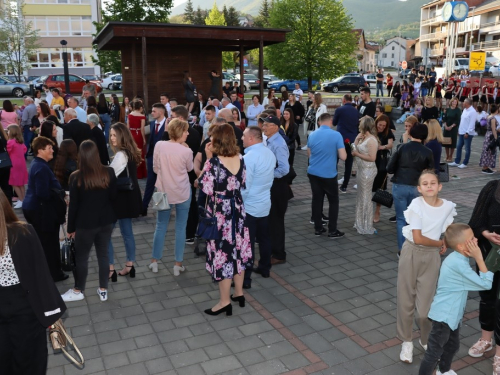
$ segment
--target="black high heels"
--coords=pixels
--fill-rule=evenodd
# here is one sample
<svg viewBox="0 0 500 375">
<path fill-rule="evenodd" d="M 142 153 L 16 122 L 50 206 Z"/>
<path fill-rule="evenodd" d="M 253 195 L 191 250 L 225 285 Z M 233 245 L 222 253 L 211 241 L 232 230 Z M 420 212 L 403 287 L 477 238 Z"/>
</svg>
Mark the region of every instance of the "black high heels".
<svg viewBox="0 0 500 375">
<path fill-rule="evenodd" d="M 226 316 L 231 316 L 232 314 L 232 306 L 233 305 L 229 304 L 224 307 L 216 311 L 213 311 L 211 308 L 209 309 L 204 310 L 205 314 L 211 315 L 213 316 L 218 315 L 224 312 L 226 312 Z"/>
<path fill-rule="evenodd" d="M 117 282 L 117 274 L 116 270 L 112 270 L 112 273 L 110 277 L 108 278 L 113 282 Z M 111 273 L 111 270 L 110 271 Z"/>
<path fill-rule="evenodd" d="M 230 297 L 233 302 L 239 302 L 239 306 L 241 307 L 245 307 L 245 297 L 244 295 L 236 297 L 232 297 L 234 296 L 232 294 L 231 297 Z"/>
<path fill-rule="evenodd" d="M 131 279 L 132 278 L 135 278 L 135 269 L 134 265 L 130 266 L 126 265 L 125 268 L 130 268 L 130 270 L 128 272 L 124 274 L 119 273 L 117 274 L 121 276 L 125 276 L 129 275 Z"/>
</svg>

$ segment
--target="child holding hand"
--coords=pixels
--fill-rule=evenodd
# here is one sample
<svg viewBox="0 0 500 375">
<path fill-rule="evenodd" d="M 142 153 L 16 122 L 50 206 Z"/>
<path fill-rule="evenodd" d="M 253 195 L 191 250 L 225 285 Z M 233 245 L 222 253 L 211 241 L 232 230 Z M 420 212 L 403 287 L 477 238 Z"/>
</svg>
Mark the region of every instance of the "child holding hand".
<svg viewBox="0 0 500 375">
<path fill-rule="evenodd" d="M 441 268 L 436 295 L 434 297 L 428 316 L 432 321 L 432 328 L 429 336 L 427 349 L 419 371 L 419 375 L 432 375 L 439 360 L 439 367 L 435 375 L 457 375 L 450 367 L 454 356 L 458 352 L 460 344 L 459 330 L 467 299 L 468 291 L 491 290 L 494 274 L 487 269 L 482 254 L 472 230 L 467 224 L 458 223 L 449 225 L 445 233 L 444 238 L 446 245 L 454 250 L 444 261 Z M 469 257 L 474 258 L 479 270 L 479 275 L 472 269 L 469 263 Z"/>
</svg>

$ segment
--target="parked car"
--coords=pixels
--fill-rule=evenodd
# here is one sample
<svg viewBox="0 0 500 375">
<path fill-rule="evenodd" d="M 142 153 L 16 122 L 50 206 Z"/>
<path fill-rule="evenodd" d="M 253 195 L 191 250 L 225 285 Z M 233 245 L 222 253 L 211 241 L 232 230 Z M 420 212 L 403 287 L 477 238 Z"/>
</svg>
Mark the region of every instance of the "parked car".
<svg viewBox="0 0 500 375">
<path fill-rule="evenodd" d="M 103 88 L 105 88 L 109 90 L 112 90 L 113 84 L 113 79 L 118 76 L 122 76 L 119 74 L 112 74 L 103 79 L 101 84 Z"/>
<path fill-rule="evenodd" d="M 48 75 L 44 82 L 50 89 L 56 87 L 65 92 L 65 83 L 64 74 L 54 74 L 52 75 Z M 85 84 L 86 80 L 80 76 L 73 74 L 69 74 L 70 93 L 75 94 L 81 94 L 83 87 L 86 83 Z M 90 81 L 96 88 L 96 92 L 99 93 L 102 91 L 102 87 L 100 81 Z"/>
<path fill-rule="evenodd" d="M 489 69 L 489 72 L 490 76 L 495 77 L 499 77 L 500 75 L 500 66 L 496 65 L 492 65 Z"/>
<path fill-rule="evenodd" d="M 364 77 L 358 76 L 343 76 L 338 78 L 331 82 L 324 83 L 322 86 L 323 91 L 337 93 L 335 92 L 344 91 L 359 92 L 362 87 L 368 86 L 366 81 L 365 81 Z"/>
<path fill-rule="evenodd" d="M 2 77 L 4 77 L 11 82 L 25 82 L 23 83 L 29 82 L 28 78 L 25 76 L 19 76 L 19 77 L 15 75 L 2 75 Z"/>
<path fill-rule="evenodd" d="M 256 75 L 248 73 L 244 73 L 244 80 L 248 82 L 249 82 L 251 88 L 258 89 L 260 86 L 260 80 Z M 269 81 L 269 80 L 265 78 L 263 79 L 264 83 L 264 88 L 266 88 Z M 237 74 L 235 76 L 236 80 L 240 81 L 240 76 L 241 75 Z"/>
<path fill-rule="evenodd" d="M 269 81 L 267 82 L 275 81 L 279 80 L 279 78 L 273 75 L 264 75 L 264 79 L 267 80 Z"/>
<path fill-rule="evenodd" d="M 5 75 L 0 78 L 0 95 L 10 96 L 14 96 L 18 98 L 22 98 L 26 94 L 30 93 L 30 87 L 28 83 L 22 82 L 13 82 L 7 79 Z"/>
<path fill-rule="evenodd" d="M 82 75 L 82 79 L 83 78 L 90 81 L 97 81 L 101 82 L 101 79 L 96 75 Z"/>
<path fill-rule="evenodd" d="M 120 74 L 116 76 L 113 79 L 112 89 L 115 90 L 120 90 L 122 87 L 122 75 Z"/>
<path fill-rule="evenodd" d="M 276 90 L 278 90 L 282 92 L 286 90 L 287 91 L 293 91 L 295 88 L 295 84 L 298 83 L 303 91 L 307 91 L 308 89 L 308 81 L 307 79 L 297 80 L 293 80 L 287 79 L 289 80 L 284 80 L 272 81 L 268 83 L 268 88 L 272 88 Z M 313 89 L 320 82 L 313 80 L 312 83 Z"/>
<path fill-rule="evenodd" d="M 32 75 L 34 76 L 28 76 L 28 82 L 30 82 L 36 79 L 40 78 L 40 76 Z"/>
<path fill-rule="evenodd" d="M 350 72 L 351 73 L 347 73 L 343 76 L 354 76 L 358 77 L 362 75 L 360 73 Z"/>
<path fill-rule="evenodd" d="M 37 90 L 42 90 L 43 83 L 47 76 L 43 76 L 36 78 L 30 81 L 30 84 L 33 84 L 36 91 Z"/>
<path fill-rule="evenodd" d="M 234 81 L 239 81 L 233 74 L 226 72 L 222 72 L 223 76 L 222 84 L 225 85 L 225 83 L 229 81 L 231 84 L 232 85 Z M 245 79 L 244 84 L 244 92 L 250 91 L 251 87 L 251 84 L 247 81 Z"/>
<path fill-rule="evenodd" d="M 411 69 L 407 68 L 409 69 L 400 70 L 399 73 L 399 77 L 403 79 L 407 77 L 411 73 Z"/>
</svg>

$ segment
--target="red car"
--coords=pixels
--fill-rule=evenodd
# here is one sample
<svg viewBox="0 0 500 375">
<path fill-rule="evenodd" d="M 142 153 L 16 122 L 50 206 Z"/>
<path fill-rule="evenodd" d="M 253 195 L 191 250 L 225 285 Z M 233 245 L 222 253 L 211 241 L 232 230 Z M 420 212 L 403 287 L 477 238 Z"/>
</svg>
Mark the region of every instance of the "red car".
<svg viewBox="0 0 500 375">
<path fill-rule="evenodd" d="M 53 75 L 48 75 L 44 83 L 50 88 L 57 87 L 63 92 L 65 92 L 65 85 L 64 74 L 55 74 Z M 85 79 L 77 75 L 69 74 L 70 94 L 81 94 L 83 87 L 85 84 Z M 90 83 L 96 87 L 96 92 L 99 93 L 102 91 L 102 87 L 99 81 L 95 81 L 91 80 Z"/>
</svg>

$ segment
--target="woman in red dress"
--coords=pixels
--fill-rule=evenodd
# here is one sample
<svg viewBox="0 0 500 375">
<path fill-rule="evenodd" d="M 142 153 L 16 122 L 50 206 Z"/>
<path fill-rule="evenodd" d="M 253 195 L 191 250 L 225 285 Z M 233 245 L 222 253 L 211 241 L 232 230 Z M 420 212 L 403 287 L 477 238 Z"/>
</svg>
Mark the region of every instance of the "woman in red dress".
<svg viewBox="0 0 500 375">
<path fill-rule="evenodd" d="M 127 125 L 129 128 L 137 146 L 141 151 L 142 158 L 142 162 L 137 166 L 137 179 L 147 178 L 147 173 L 145 161 L 146 150 L 146 146 L 145 127 L 146 117 L 142 113 L 143 105 L 141 101 L 137 100 L 132 103 L 133 110 L 128 116 L 128 123 Z"/>
</svg>

